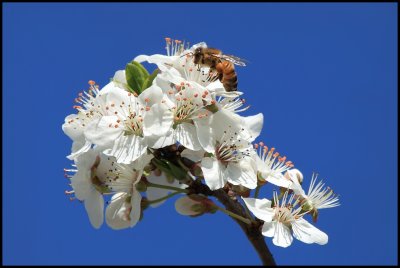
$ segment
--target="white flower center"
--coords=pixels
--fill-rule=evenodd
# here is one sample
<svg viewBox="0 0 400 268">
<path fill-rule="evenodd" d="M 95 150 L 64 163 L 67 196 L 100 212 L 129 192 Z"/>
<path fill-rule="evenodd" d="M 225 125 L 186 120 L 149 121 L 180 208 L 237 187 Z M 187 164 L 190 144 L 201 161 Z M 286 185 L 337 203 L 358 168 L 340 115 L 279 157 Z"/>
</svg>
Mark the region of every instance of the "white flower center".
<svg viewBox="0 0 400 268">
<path fill-rule="evenodd" d="M 107 127 L 113 128 L 111 127 L 118 128 L 122 126 L 124 130 L 124 135 L 134 135 L 138 136 L 143 137 L 143 117 L 141 113 L 150 108 L 146 107 L 139 108 L 139 102 L 135 103 L 126 105 L 123 101 L 118 106 L 122 109 L 117 110 L 116 107 L 117 107 L 115 103 L 111 103 L 104 108 L 108 111 L 108 113 L 117 117 L 117 119 L 114 123 L 110 123 Z"/>
<path fill-rule="evenodd" d="M 267 149 L 269 148 L 263 144 L 265 143 L 261 142 L 258 144 L 254 144 L 254 148 L 257 150 L 258 148 L 258 154 L 260 158 L 265 164 L 267 168 L 267 169 L 271 170 L 271 173 L 283 173 L 289 169 L 294 167 L 293 163 L 290 161 L 286 161 L 286 156 L 280 157 L 278 152 L 275 151 L 275 148 Z"/>
<path fill-rule="evenodd" d="M 251 149 L 251 143 L 244 140 L 239 137 L 237 132 L 234 132 L 229 125 L 229 129 L 225 131 L 223 135 L 217 144 L 215 151 L 216 158 L 223 163 L 227 165 L 229 162 L 233 162 L 237 163 L 246 157 L 251 155 L 252 150 Z"/>
<path fill-rule="evenodd" d="M 172 109 L 174 121 L 174 128 L 178 124 L 185 122 L 191 123 L 193 119 L 197 118 L 201 118 L 208 115 L 208 111 L 203 110 L 204 105 L 205 101 L 202 100 L 207 97 L 209 91 L 204 91 L 202 95 L 198 93 L 191 94 L 187 92 L 185 88 L 191 84 L 186 84 L 182 83 L 178 88 L 179 92 L 175 98 L 175 105 Z M 169 94 L 175 93 L 171 90 Z"/>
<path fill-rule="evenodd" d="M 237 97 L 235 98 L 231 98 L 220 96 L 217 97 L 217 101 L 221 106 L 222 108 L 231 112 L 236 113 L 240 112 L 245 111 L 251 107 L 249 106 L 247 106 L 243 108 L 241 108 L 244 104 L 245 103 L 245 99 Z"/>
<path fill-rule="evenodd" d="M 301 207 L 296 205 L 300 204 L 300 200 L 298 197 L 295 201 L 294 199 L 294 195 L 289 196 L 291 197 L 287 201 L 288 195 L 288 191 L 285 192 L 280 203 L 279 200 L 277 193 L 274 191 L 273 196 L 274 194 L 274 205 L 275 213 L 274 220 L 275 220 L 284 224 L 288 226 L 290 226 L 291 222 L 292 222 L 300 218 L 305 214 L 308 212 L 301 212 Z"/>
<path fill-rule="evenodd" d="M 329 208 L 337 206 L 339 206 L 339 200 L 338 196 L 334 193 L 332 189 L 328 187 L 324 188 L 325 184 L 321 181 L 316 184 L 315 185 L 318 175 L 319 174 L 313 174 L 307 197 L 306 198 L 309 205 L 317 209 Z"/>
<path fill-rule="evenodd" d="M 124 122 L 125 127 L 125 131 L 124 134 L 127 135 L 134 135 L 142 137 L 143 135 L 143 119 L 141 115 L 136 115 L 136 113 L 131 113 L 128 117 Z"/>
<path fill-rule="evenodd" d="M 98 98 L 99 90 L 98 91 L 99 86 L 95 84 L 96 83 L 90 79 L 89 83 L 90 87 L 89 86 L 88 92 L 84 91 L 78 94 L 78 98 L 75 98 L 75 102 L 80 105 L 75 105 L 72 107 L 78 111 L 78 112 L 75 118 L 69 120 L 67 123 L 74 125 L 74 130 L 78 127 L 85 127 L 93 118 L 102 116 L 105 113 L 101 104 L 101 100 L 102 99 Z"/>
<path fill-rule="evenodd" d="M 105 187 L 111 192 L 123 192 L 129 194 L 131 194 L 135 185 L 141 178 L 141 172 L 134 170 L 131 167 L 121 164 L 116 163 L 118 162 L 112 161 L 109 156 L 107 159 L 102 159 L 103 163 L 99 164 L 104 165 L 107 169 L 104 168 L 95 170 L 95 177 L 97 178 L 97 182 L 101 187 Z"/>
</svg>

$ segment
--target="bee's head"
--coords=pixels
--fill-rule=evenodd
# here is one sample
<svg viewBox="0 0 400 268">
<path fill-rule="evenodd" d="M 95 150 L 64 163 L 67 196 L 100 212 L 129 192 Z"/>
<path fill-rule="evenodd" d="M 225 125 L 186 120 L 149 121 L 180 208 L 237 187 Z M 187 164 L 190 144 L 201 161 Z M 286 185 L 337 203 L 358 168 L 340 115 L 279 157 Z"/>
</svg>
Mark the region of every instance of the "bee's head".
<svg viewBox="0 0 400 268">
<path fill-rule="evenodd" d="M 195 57 L 197 55 L 198 55 L 202 54 L 203 50 L 203 47 L 197 47 L 194 52 Z"/>
<path fill-rule="evenodd" d="M 198 64 L 202 57 L 203 51 L 203 47 L 197 47 L 194 51 L 193 56 L 194 54 L 194 63 L 197 64 Z"/>
</svg>

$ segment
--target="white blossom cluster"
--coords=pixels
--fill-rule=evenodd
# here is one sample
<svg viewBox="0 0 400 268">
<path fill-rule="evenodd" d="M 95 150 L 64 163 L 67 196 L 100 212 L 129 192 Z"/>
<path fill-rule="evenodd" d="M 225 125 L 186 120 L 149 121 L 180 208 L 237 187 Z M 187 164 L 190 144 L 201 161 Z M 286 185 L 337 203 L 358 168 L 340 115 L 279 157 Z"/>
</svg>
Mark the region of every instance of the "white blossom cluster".
<svg viewBox="0 0 400 268">
<path fill-rule="evenodd" d="M 90 89 L 76 97 L 76 112 L 66 117 L 62 129 L 73 140 L 71 154 L 67 157 L 74 162 L 73 167 L 65 170 L 74 190 L 66 192 L 83 202 L 91 223 L 97 229 L 105 222 L 113 229 L 132 227 L 137 224 L 147 206 L 156 207 L 175 194 L 185 194 L 190 182 L 175 177 L 163 169 L 155 153 L 166 148 L 181 148 L 175 152 L 191 162 L 194 169 L 179 167 L 187 180 L 202 179 L 211 190 L 232 187 L 249 190 L 259 188 L 268 182 L 279 187 L 280 194 L 274 191 L 273 200 L 252 198 L 238 193 L 254 216 L 263 221 L 262 234 L 272 238 L 275 245 L 286 247 L 290 245 L 294 237 L 306 243 L 326 244 L 328 240 L 327 235 L 306 221 L 303 215 L 310 214 L 316 219 L 318 210 L 339 205 L 337 196 L 321 182 L 317 183 L 314 176 L 307 194 L 302 188 L 302 174 L 273 148 L 269 148 L 262 143 L 253 143 L 260 133 L 263 125 L 263 114 L 242 117 L 239 113 L 247 109 L 240 91 L 226 91 L 215 71 L 206 66 L 197 66 L 193 61 L 193 51 L 199 47 L 208 47 L 204 42 L 187 48 L 182 42 L 167 38 L 167 55 L 140 55 L 134 59 L 135 63 L 147 62 L 155 64 L 159 70 L 142 82 L 142 89 L 133 88 L 127 69 L 116 72 L 111 82 L 101 89 L 94 81 L 89 81 Z M 200 195 L 186 195 L 176 201 L 175 207 L 180 214 L 194 216 L 213 211 L 214 205 L 209 199 Z M 104 199 L 110 196 L 105 206 Z"/>
</svg>

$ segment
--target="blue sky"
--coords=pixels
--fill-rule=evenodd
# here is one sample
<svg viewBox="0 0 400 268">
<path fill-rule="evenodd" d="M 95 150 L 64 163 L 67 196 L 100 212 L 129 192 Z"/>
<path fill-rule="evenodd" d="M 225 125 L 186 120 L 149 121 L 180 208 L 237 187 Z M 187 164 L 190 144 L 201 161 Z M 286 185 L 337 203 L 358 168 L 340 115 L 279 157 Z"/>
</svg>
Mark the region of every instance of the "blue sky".
<svg viewBox="0 0 400 268">
<path fill-rule="evenodd" d="M 316 226 L 330 235 L 326 246 L 308 245 L 296 241 L 287 249 L 275 247 L 268 238 L 268 244 L 278 264 L 328 264 L 396 264 L 398 243 L 397 182 L 397 3 L 328 4 L 294 3 L 222 4 L 138 3 L 96 4 L 9 4 L 3 4 L 3 202 L 3 264 L 260 264 L 258 258 L 238 226 L 223 213 L 188 219 L 175 213 L 172 199 L 157 209 L 147 210 L 143 220 L 131 230 L 114 231 L 104 225 L 99 231 L 92 228 L 82 205 L 78 202 L 70 202 L 64 194 L 68 182 L 63 176 L 63 169 L 71 164 L 65 157 L 70 152 L 71 140 L 60 130 L 65 116 L 73 112 L 73 100 L 79 91 L 86 89 L 89 78 L 104 86 L 117 70 L 121 69 L 138 54 L 164 53 L 164 37 L 188 40 L 192 43 L 203 41 L 230 54 L 239 56 L 251 62 L 244 68 L 238 68 L 239 86 L 251 108 L 245 115 L 264 113 L 264 128 L 259 140 L 287 155 L 304 174 L 307 186 L 314 170 L 340 195 L 342 206 L 322 211 Z M 272 195 L 271 187 L 261 193 L 268 198 Z"/>
</svg>

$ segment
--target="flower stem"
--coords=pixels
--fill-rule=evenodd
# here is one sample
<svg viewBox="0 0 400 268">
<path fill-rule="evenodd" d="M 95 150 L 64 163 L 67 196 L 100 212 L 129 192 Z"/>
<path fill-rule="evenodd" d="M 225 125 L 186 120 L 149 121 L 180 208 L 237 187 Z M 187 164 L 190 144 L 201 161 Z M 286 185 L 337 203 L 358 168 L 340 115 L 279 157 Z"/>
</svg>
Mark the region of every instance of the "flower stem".
<svg viewBox="0 0 400 268">
<path fill-rule="evenodd" d="M 151 187 L 164 189 L 173 190 L 177 192 L 184 193 L 189 193 L 189 191 L 188 190 L 175 187 L 166 185 L 157 184 L 149 182 L 147 183 L 147 187 Z"/>
<path fill-rule="evenodd" d="M 216 205 L 215 206 L 216 208 L 226 214 L 230 216 L 247 224 L 251 224 L 251 221 L 250 220 L 245 218 L 230 211 Z"/>
<path fill-rule="evenodd" d="M 182 193 L 180 192 L 175 192 L 173 193 L 172 193 L 168 195 L 161 198 L 156 199 L 152 200 L 147 200 L 148 205 L 149 204 L 152 204 L 160 202 L 170 198 L 176 195 Z"/>
<path fill-rule="evenodd" d="M 254 198 L 257 198 L 259 194 L 261 187 L 260 185 L 256 187 L 255 191 Z"/>
</svg>

